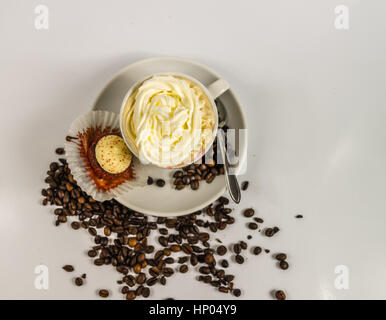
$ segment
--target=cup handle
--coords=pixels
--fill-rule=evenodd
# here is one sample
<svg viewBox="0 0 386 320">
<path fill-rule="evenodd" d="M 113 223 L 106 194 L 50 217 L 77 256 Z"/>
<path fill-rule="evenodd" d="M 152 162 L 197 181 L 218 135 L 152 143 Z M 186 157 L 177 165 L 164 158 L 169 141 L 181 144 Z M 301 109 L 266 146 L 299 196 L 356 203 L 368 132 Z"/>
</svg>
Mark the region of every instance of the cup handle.
<svg viewBox="0 0 386 320">
<path fill-rule="evenodd" d="M 207 87 L 208 90 L 213 99 L 214 100 L 220 96 L 226 91 L 230 88 L 230 87 L 229 83 L 225 80 L 220 78 L 212 83 L 208 86 Z"/>
</svg>

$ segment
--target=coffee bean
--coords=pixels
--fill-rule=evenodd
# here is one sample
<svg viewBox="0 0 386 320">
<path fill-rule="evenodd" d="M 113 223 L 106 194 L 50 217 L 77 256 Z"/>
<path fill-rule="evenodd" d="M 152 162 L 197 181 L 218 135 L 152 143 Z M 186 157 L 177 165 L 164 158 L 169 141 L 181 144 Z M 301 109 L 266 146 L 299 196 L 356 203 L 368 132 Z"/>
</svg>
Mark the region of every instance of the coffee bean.
<svg viewBox="0 0 386 320">
<path fill-rule="evenodd" d="M 166 264 L 173 264 L 175 262 L 174 258 L 170 257 L 169 257 L 165 259 L 164 260 Z"/>
<path fill-rule="evenodd" d="M 146 281 L 146 275 L 143 273 L 139 273 L 136 279 L 136 282 L 141 285 L 145 283 Z"/>
<path fill-rule="evenodd" d="M 152 277 L 156 277 L 159 276 L 160 272 L 156 267 L 151 268 L 149 269 L 149 273 Z"/>
<path fill-rule="evenodd" d="M 245 191 L 247 190 L 249 186 L 249 182 L 248 181 L 244 181 L 245 182 L 242 182 L 241 188 L 244 192 Z"/>
<path fill-rule="evenodd" d="M 258 223 L 263 223 L 264 221 L 262 218 L 256 217 L 252 219 L 254 219 L 254 221 L 256 221 Z"/>
<path fill-rule="evenodd" d="M 186 176 L 183 176 L 182 180 L 183 184 L 187 185 L 190 184 L 191 180 L 189 176 L 185 175 Z"/>
<path fill-rule="evenodd" d="M 210 268 L 205 266 L 199 268 L 199 272 L 203 274 L 209 274 L 210 272 Z"/>
<path fill-rule="evenodd" d="M 251 222 L 252 223 L 248 223 L 248 228 L 252 230 L 256 230 L 258 227 L 259 226 L 255 223 Z"/>
<path fill-rule="evenodd" d="M 88 231 L 90 235 L 95 236 L 97 235 L 97 231 L 93 228 L 92 227 L 88 228 Z"/>
<path fill-rule="evenodd" d="M 99 296 L 103 298 L 107 298 L 109 295 L 109 291 L 104 289 L 100 289 L 102 290 L 99 290 Z"/>
<path fill-rule="evenodd" d="M 262 251 L 262 248 L 258 246 L 256 246 L 253 250 L 253 254 L 255 255 L 259 255 Z"/>
<path fill-rule="evenodd" d="M 252 239 L 252 237 L 253 236 L 249 235 L 247 237 L 248 240 Z"/>
<path fill-rule="evenodd" d="M 216 248 L 218 249 L 216 251 L 218 255 L 222 256 L 226 254 L 227 250 L 228 249 L 224 246 L 222 245 Z"/>
<path fill-rule="evenodd" d="M 303 215 L 299 215 L 301 214 L 297 215 L 296 214 L 295 218 L 300 219 L 304 218 L 303 217 Z"/>
<path fill-rule="evenodd" d="M 228 205 L 229 203 L 229 199 L 223 196 L 221 196 L 218 200 L 221 204 Z"/>
<path fill-rule="evenodd" d="M 282 270 L 287 270 L 289 266 L 289 264 L 285 261 L 280 261 L 279 265 Z"/>
<path fill-rule="evenodd" d="M 152 185 L 154 181 L 152 177 L 148 176 L 147 181 L 147 185 Z"/>
<path fill-rule="evenodd" d="M 198 264 L 198 260 L 197 255 L 193 253 L 190 258 L 190 262 L 192 266 L 196 266 Z"/>
<path fill-rule="evenodd" d="M 93 258 L 97 256 L 97 251 L 93 250 L 89 250 L 88 252 L 88 256 Z"/>
<path fill-rule="evenodd" d="M 168 242 L 167 238 L 166 238 L 162 236 L 161 235 L 158 239 L 159 243 L 164 247 L 168 246 Z"/>
<path fill-rule="evenodd" d="M 74 222 L 71 223 L 71 225 L 72 229 L 77 230 L 80 228 L 80 223 L 74 221 Z"/>
<path fill-rule="evenodd" d="M 241 294 L 241 293 L 240 289 L 235 289 L 233 290 L 233 294 L 235 297 L 239 297 Z"/>
<path fill-rule="evenodd" d="M 181 178 L 183 175 L 183 171 L 179 170 L 177 171 L 173 174 L 174 179 L 175 178 Z"/>
<path fill-rule="evenodd" d="M 158 278 L 154 277 L 151 278 L 146 281 L 146 283 L 148 286 L 152 286 L 156 284 L 158 282 Z"/>
<path fill-rule="evenodd" d="M 250 208 L 248 210 L 247 208 L 244 212 L 244 216 L 250 218 L 248 217 L 252 217 L 255 213 L 254 209 Z"/>
<path fill-rule="evenodd" d="M 190 185 L 192 190 L 198 190 L 199 188 L 199 182 L 198 180 L 195 180 L 191 181 Z"/>
<path fill-rule="evenodd" d="M 94 261 L 94 265 L 99 266 L 105 265 L 104 264 L 104 260 L 102 259 L 95 259 Z"/>
<path fill-rule="evenodd" d="M 161 285 L 166 285 L 167 281 L 166 276 L 165 278 L 164 276 L 160 278 L 160 281 Z"/>
<path fill-rule="evenodd" d="M 277 300 L 286 300 L 286 293 L 285 295 L 284 291 L 280 290 L 278 290 L 275 292 L 275 296 Z"/>
<path fill-rule="evenodd" d="M 239 245 L 240 244 L 241 249 L 246 250 L 248 247 L 247 243 L 243 241 L 240 241 Z"/>
<path fill-rule="evenodd" d="M 86 274 L 82 274 L 81 277 L 84 279 L 86 279 L 87 275 Z"/>
<path fill-rule="evenodd" d="M 241 248 L 240 244 L 234 244 L 233 249 L 234 253 L 238 254 L 241 253 Z"/>
<path fill-rule="evenodd" d="M 65 152 L 64 148 L 58 148 L 55 150 L 56 154 L 61 155 L 63 155 Z"/>
<path fill-rule="evenodd" d="M 185 188 L 185 185 L 183 184 L 180 184 L 176 185 L 175 189 L 177 190 L 181 190 Z"/>
<path fill-rule="evenodd" d="M 173 269 L 166 267 L 162 269 L 162 272 L 165 277 L 169 277 L 173 275 L 174 273 Z"/>
<path fill-rule="evenodd" d="M 239 255 L 236 255 L 235 259 L 238 264 L 243 264 L 244 263 L 244 259 L 241 255 L 237 254 Z"/>
<path fill-rule="evenodd" d="M 271 228 L 267 228 L 265 231 L 265 235 L 268 237 L 272 237 L 275 233 L 273 229 Z"/>
<path fill-rule="evenodd" d="M 204 262 L 209 265 L 212 265 L 215 261 L 215 260 L 212 254 L 210 253 L 206 253 L 208 254 L 205 254 L 204 258 Z"/>
<path fill-rule="evenodd" d="M 179 270 L 181 273 L 185 273 L 188 272 L 188 266 L 185 264 L 184 264 L 180 266 Z"/>
<path fill-rule="evenodd" d="M 74 271 L 74 267 L 71 265 L 67 265 L 63 266 L 63 269 L 67 272 L 73 272 Z"/>
<path fill-rule="evenodd" d="M 81 277 L 77 277 L 75 280 L 76 287 L 77 286 L 82 286 L 83 284 L 83 279 Z"/>
<path fill-rule="evenodd" d="M 168 230 L 165 228 L 161 228 L 158 230 L 160 234 L 165 235 L 169 234 L 168 233 Z"/>
<path fill-rule="evenodd" d="M 131 290 L 127 293 L 126 298 L 128 300 L 134 300 L 136 298 L 136 294 L 135 291 Z"/>
<path fill-rule="evenodd" d="M 275 258 L 279 261 L 283 261 L 287 259 L 287 255 L 284 253 L 280 253 L 276 255 Z"/>
<path fill-rule="evenodd" d="M 164 187 L 165 183 L 166 182 L 162 179 L 157 179 L 156 184 L 158 187 Z"/>
<path fill-rule="evenodd" d="M 148 298 L 150 294 L 150 289 L 146 287 L 144 287 L 142 291 L 142 295 L 144 298 Z"/>
<path fill-rule="evenodd" d="M 224 268 L 228 268 L 229 266 L 229 265 L 228 261 L 224 259 L 223 261 L 222 259 L 221 266 Z"/>
<path fill-rule="evenodd" d="M 228 293 L 229 291 L 230 290 L 226 287 L 223 286 L 219 287 L 219 291 L 223 293 Z"/>
<path fill-rule="evenodd" d="M 185 256 L 186 257 L 181 257 L 178 259 L 178 263 L 181 264 L 182 264 L 188 261 L 189 258 Z"/>
</svg>

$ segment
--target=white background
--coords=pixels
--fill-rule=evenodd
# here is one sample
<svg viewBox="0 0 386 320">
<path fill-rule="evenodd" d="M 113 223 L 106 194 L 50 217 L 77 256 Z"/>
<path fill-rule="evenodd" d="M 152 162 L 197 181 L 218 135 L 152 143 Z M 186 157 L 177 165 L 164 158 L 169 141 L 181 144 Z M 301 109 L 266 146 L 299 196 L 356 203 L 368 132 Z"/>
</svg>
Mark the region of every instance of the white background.
<svg viewBox="0 0 386 320">
<path fill-rule="evenodd" d="M 2 255 L 0 265 L 0 298 L 59 299 L 92 299 L 97 297 L 95 291 L 103 287 L 111 289 L 112 298 L 121 299 L 116 283 L 119 275 L 110 267 L 95 268 L 85 253 L 91 242 L 88 232 L 71 230 L 69 226 L 54 227 L 52 209 L 40 205 L 40 192 L 48 165 L 55 158 L 53 150 L 60 146 L 72 120 L 89 109 L 97 94 L 114 73 L 130 63 L 143 58 L 162 55 L 183 56 L 207 64 L 229 81 L 244 107 L 249 127 L 248 174 L 240 179 L 252 181 L 235 213 L 238 222 L 219 236 L 227 245 L 248 235 L 241 209 L 252 206 L 268 225 L 278 225 L 282 231 L 270 240 L 255 232 L 250 244 L 288 253 L 290 269 L 284 272 L 277 268 L 271 255 L 248 256 L 245 265 L 232 265 L 231 269 L 245 299 L 271 299 L 270 290 L 284 289 L 290 299 L 316 299 L 385 298 L 386 274 L 386 209 L 385 199 L 386 177 L 386 110 L 385 101 L 386 43 L 385 2 L 372 0 L 301 0 L 231 1 L 227 0 L 57 1 L 1 0 L 0 5 L 0 71 L 1 142 L 0 177 L 0 251 Z M 166 287 L 156 287 L 151 298 L 217 299 L 232 298 L 194 280 L 195 273 L 173 276 Z M 334 29 L 334 8 L 342 3 L 350 8 L 350 30 Z M 49 30 L 37 31 L 34 26 L 35 8 L 40 3 L 49 7 Z M 345 264 L 351 273 L 349 290 L 336 290 L 334 268 Z M 39 263 L 49 267 L 49 290 L 36 290 L 34 269 Z M 86 286 L 79 288 L 70 283 L 73 277 L 84 272 L 88 275 Z M 76 274 L 65 273 L 60 266 L 70 263 L 76 267 Z M 298 213 L 305 215 L 303 221 L 293 218 Z"/>
</svg>

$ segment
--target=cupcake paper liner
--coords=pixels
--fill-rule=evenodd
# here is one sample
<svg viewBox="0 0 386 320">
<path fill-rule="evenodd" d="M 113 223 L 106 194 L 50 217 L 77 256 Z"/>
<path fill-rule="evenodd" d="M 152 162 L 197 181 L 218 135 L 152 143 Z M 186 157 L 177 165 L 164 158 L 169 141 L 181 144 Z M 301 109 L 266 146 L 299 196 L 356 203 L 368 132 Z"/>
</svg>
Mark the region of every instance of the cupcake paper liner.
<svg viewBox="0 0 386 320">
<path fill-rule="evenodd" d="M 78 140 L 65 141 L 65 148 L 67 161 L 72 174 L 77 183 L 81 188 L 84 191 L 98 201 L 103 201 L 110 200 L 126 193 L 136 187 L 142 187 L 146 185 L 147 178 L 148 176 L 146 167 L 132 154 L 132 164 L 135 177 L 133 180 L 125 182 L 107 191 L 98 190 L 93 180 L 91 179 L 90 174 L 86 169 L 84 161 L 79 150 Z M 104 111 L 92 111 L 84 115 L 80 116 L 72 122 L 68 135 L 72 137 L 77 137 L 79 132 L 83 132 L 88 128 L 94 128 L 99 126 L 103 129 L 109 127 L 113 129 L 119 129 L 119 116 L 115 113 Z"/>
</svg>

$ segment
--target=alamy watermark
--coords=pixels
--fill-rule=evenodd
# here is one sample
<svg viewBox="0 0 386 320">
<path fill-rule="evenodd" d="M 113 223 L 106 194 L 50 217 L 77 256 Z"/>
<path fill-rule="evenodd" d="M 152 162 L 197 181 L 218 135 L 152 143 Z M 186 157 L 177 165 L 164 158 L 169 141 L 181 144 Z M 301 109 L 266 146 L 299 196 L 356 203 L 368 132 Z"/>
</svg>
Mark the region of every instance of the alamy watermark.
<svg viewBox="0 0 386 320">
<path fill-rule="evenodd" d="M 37 31 L 38 30 L 48 30 L 49 28 L 49 10 L 47 6 L 45 5 L 40 4 L 36 6 L 34 10 L 36 17 L 35 15 L 34 25 Z"/>
<path fill-rule="evenodd" d="M 334 281 L 334 285 L 337 290 L 348 290 L 350 286 L 350 277 L 349 268 L 345 265 L 339 265 L 335 267 L 334 272 L 337 276 L 336 276 Z"/>
<path fill-rule="evenodd" d="M 35 275 L 36 274 L 34 282 L 34 285 L 37 290 L 48 290 L 49 288 L 49 274 L 48 267 L 45 265 L 37 265 L 34 270 Z"/>
<path fill-rule="evenodd" d="M 349 28 L 349 21 L 350 23 L 349 16 L 349 9 L 347 6 L 343 5 L 338 5 L 340 6 L 335 7 L 334 14 L 335 12 L 335 18 L 334 23 L 335 29 L 340 30 L 348 30 Z"/>
</svg>

